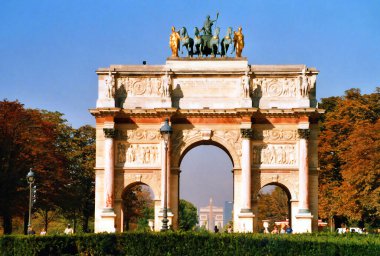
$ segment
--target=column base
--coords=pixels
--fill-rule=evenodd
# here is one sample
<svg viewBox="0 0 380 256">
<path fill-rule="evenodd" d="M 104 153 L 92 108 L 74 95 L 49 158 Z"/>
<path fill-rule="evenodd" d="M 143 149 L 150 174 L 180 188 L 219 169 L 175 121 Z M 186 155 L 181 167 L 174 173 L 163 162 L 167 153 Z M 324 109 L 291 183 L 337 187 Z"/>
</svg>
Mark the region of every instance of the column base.
<svg viewBox="0 0 380 256">
<path fill-rule="evenodd" d="M 312 226 L 313 214 L 312 216 L 310 212 L 308 213 L 300 213 L 296 215 L 295 216 L 295 220 L 292 224 L 292 228 L 294 233 L 311 233 L 312 231 Z"/>
<path fill-rule="evenodd" d="M 244 209 L 242 209 L 240 214 L 238 214 L 238 221 L 237 225 L 233 225 L 235 226 L 235 232 L 250 233 L 254 232 L 253 231 L 253 224 L 255 215 L 251 212 L 243 212 Z M 250 210 L 251 209 L 246 209 L 248 210 Z"/>
<path fill-rule="evenodd" d="M 301 214 L 307 214 L 311 213 L 309 209 L 299 209 L 298 213 Z"/>
<path fill-rule="evenodd" d="M 158 224 L 155 228 L 154 226 L 155 231 L 160 231 L 162 228 L 163 224 L 162 219 L 163 221 L 163 212 L 161 209 L 160 212 L 158 214 L 158 219 L 159 219 L 158 223 L 159 225 Z M 172 229 L 172 224 L 173 216 L 174 216 L 172 212 L 168 209 L 167 215 L 168 223 L 168 228 L 169 230 Z"/>
<path fill-rule="evenodd" d="M 101 216 L 101 218 L 98 231 L 96 232 L 98 233 L 105 232 L 110 233 L 114 233 L 116 232 L 115 225 L 115 221 L 116 215 L 111 207 L 110 211 L 107 207 L 106 209 L 103 209 L 103 211 L 100 216 Z"/>
</svg>

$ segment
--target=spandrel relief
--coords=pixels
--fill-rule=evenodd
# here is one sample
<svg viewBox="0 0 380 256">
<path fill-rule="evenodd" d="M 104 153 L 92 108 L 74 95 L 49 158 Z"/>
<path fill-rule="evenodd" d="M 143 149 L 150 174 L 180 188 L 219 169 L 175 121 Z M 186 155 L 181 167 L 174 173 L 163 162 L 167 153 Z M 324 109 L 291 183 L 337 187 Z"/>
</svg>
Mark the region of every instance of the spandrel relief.
<svg viewBox="0 0 380 256">
<path fill-rule="evenodd" d="M 253 146 L 252 153 L 253 158 L 252 160 L 255 165 L 297 165 L 297 158 L 296 149 L 295 145 L 269 145 L 257 145 Z"/>
<path fill-rule="evenodd" d="M 117 165 L 126 167 L 133 166 L 156 166 L 160 163 L 159 152 L 159 144 L 136 144 L 122 143 L 118 143 L 117 146 Z"/>
</svg>

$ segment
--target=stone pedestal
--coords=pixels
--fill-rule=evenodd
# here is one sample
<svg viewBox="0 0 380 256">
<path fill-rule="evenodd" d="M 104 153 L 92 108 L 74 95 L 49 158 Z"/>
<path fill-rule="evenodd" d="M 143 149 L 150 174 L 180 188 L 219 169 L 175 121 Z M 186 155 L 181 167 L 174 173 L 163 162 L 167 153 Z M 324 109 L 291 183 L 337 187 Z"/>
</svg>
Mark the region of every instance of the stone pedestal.
<svg viewBox="0 0 380 256">
<path fill-rule="evenodd" d="M 292 228 L 294 233 L 308 233 L 312 232 L 312 223 L 313 215 L 312 215 L 309 213 L 305 213 L 301 214 L 296 214 L 295 219 L 297 220 L 293 223 L 293 227 Z"/>
<path fill-rule="evenodd" d="M 254 223 L 254 219 L 255 215 L 251 212 L 246 212 L 248 213 L 242 213 L 238 214 L 238 222 L 239 222 L 237 226 L 239 230 L 234 230 L 237 232 L 248 233 L 252 233 L 253 231 Z"/>
<path fill-rule="evenodd" d="M 115 222 L 116 214 L 112 211 L 108 212 L 102 212 L 101 215 L 101 219 L 99 227 L 100 228 L 96 231 L 101 233 L 102 232 L 114 233 L 116 231 L 115 226 Z"/>
</svg>

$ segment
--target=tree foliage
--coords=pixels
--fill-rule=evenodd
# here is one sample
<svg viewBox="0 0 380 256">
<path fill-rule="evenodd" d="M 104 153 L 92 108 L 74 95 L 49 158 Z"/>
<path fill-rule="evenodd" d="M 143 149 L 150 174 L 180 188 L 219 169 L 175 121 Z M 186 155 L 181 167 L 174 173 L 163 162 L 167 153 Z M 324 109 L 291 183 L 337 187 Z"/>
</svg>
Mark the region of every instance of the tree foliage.
<svg viewBox="0 0 380 256">
<path fill-rule="evenodd" d="M 63 117 L 63 113 L 34 109 L 27 109 L 17 101 L 9 101 L 5 100 L 0 102 L 0 216 L 3 220 L 4 231 L 7 235 L 12 232 L 12 219 L 16 217 L 23 218 L 28 208 L 29 188 L 26 179 L 26 174 L 32 167 L 36 177 L 34 184 L 37 188 L 37 200 L 33 206 L 33 210 L 44 216 L 46 231 L 51 218 L 49 212 L 62 208 L 65 214 L 76 212 L 80 216 L 86 230 L 89 216 L 93 215 L 94 203 L 94 172 L 93 168 L 95 159 L 95 129 L 89 126 L 85 126 L 78 129 L 71 128 Z"/>
<path fill-rule="evenodd" d="M 184 231 L 188 231 L 193 229 L 196 225 L 198 222 L 197 208 L 191 203 L 183 199 L 180 199 L 179 206 L 179 228 Z"/>
<path fill-rule="evenodd" d="M 287 195 L 285 191 L 280 187 L 276 186 L 271 192 L 267 193 L 260 191 L 258 198 L 258 217 L 257 215 L 259 221 L 264 220 L 268 220 L 272 226 L 274 222 L 279 221 L 283 221 L 289 218 L 288 216 L 289 212 L 289 200 Z"/>
<path fill-rule="evenodd" d="M 151 192 L 148 186 L 140 184 L 138 184 L 126 189 L 122 195 L 123 203 L 124 226 L 124 230 L 144 230 L 148 228 L 148 219 L 154 219 L 154 202 L 151 196 Z"/>
<path fill-rule="evenodd" d="M 379 203 L 380 199 L 379 188 L 379 140 L 380 88 L 377 88 L 375 93 L 367 95 L 362 95 L 359 89 L 353 89 L 346 91 L 344 97 L 333 97 L 322 99 L 321 107 L 327 110 L 321 121 L 321 128 L 319 148 L 320 169 L 319 176 L 319 215 L 323 218 L 339 217 L 343 219 L 375 225 L 379 225 L 380 213 Z"/>
<path fill-rule="evenodd" d="M 49 207 L 55 204 L 53 200 L 64 177 L 64 157 L 56 148 L 56 144 L 58 136 L 58 123 L 65 123 L 60 113 L 44 112 L 39 110 L 29 109 L 25 109 L 23 105 L 17 101 L 12 102 L 5 100 L 0 102 L 0 208 L 0 215 L 3 219 L 4 231 L 7 234 L 12 232 L 12 217 L 22 217 L 28 208 L 28 184 L 26 180 L 26 175 L 29 169 L 33 167 L 36 177 L 35 185 L 37 186 L 38 194 L 43 196 L 38 196 L 38 205 L 35 207 Z M 56 122 L 48 117 L 55 117 Z"/>
</svg>

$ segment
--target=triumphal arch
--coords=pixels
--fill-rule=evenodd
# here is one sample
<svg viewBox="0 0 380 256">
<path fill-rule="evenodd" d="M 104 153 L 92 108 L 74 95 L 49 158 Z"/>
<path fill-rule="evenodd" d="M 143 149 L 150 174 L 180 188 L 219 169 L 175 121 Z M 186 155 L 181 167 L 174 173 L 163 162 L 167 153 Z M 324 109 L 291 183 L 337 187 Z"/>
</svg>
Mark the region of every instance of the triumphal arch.
<svg viewBox="0 0 380 256">
<path fill-rule="evenodd" d="M 95 109 L 90 110 L 96 119 L 96 177 L 95 232 L 123 232 L 122 192 L 136 184 L 147 184 L 154 193 L 155 211 L 154 230 L 159 231 L 162 225 L 163 209 L 167 204 L 169 223 L 175 230 L 178 226 L 180 167 L 182 158 L 189 150 L 199 145 L 215 145 L 227 153 L 233 164 L 233 220 L 235 232 L 253 232 L 257 223 L 257 198 L 259 190 L 269 184 L 279 185 L 286 190 L 290 198 L 290 221 L 294 232 L 309 232 L 317 230 L 318 209 L 317 146 L 319 111 L 316 106 L 316 78 L 318 70 L 301 65 L 252 65 L 243 57 L 172 57 L 162 65 L 115 65 L 98 69 L 98 98 Z M 160 130 L 167 118 L 173 130 L 166 151 Z M 167 191 L 165 203 L 163 191 Z"/>
</svg>

